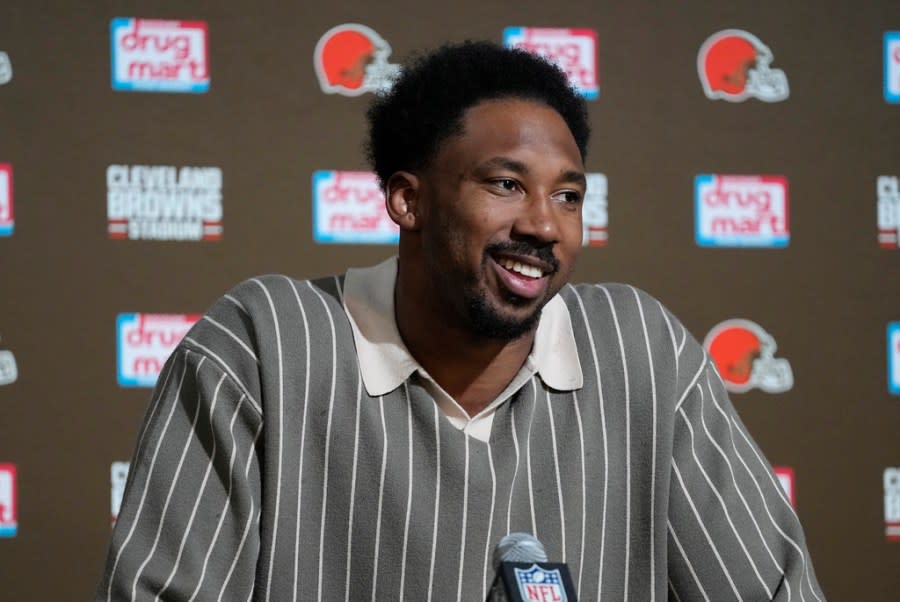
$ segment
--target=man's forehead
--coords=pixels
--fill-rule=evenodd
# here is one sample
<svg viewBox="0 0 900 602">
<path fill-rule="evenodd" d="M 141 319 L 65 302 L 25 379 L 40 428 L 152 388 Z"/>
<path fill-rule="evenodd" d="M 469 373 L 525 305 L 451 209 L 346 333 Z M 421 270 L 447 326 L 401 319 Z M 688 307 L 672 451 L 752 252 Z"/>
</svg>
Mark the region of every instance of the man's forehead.
<svg viewBox="0 0 900 602">
<path fill-rule="evenodd" d="M 434 164 L 447 159 L 449 155 L 465 154 L 474 164 L 489 161 L 517 161 L 512 155 L 518 150 L 527 148 L 561 156 L 570 156 L 580 169 L 582 156 L 572 132 L 561 114 L 553 108 L 539 101 L 514 97 L 484 100 L 466 109 L 449 135 L 440 142 L 433 156 Z"/>
<path fill-rule="evenodd" d="M 504 170 L 525 176 L 530 175 L 534 170 L 527 162 L 506 156 L 492 156 L 478 163 L 474 167 L 474 171 Z M 572 169 L 565 167 L 559 167 L 557 174 L 557 180 L 567 182 L 586 185 L 586 178 L 583 170 L 579 169 Z"/>
</svg>

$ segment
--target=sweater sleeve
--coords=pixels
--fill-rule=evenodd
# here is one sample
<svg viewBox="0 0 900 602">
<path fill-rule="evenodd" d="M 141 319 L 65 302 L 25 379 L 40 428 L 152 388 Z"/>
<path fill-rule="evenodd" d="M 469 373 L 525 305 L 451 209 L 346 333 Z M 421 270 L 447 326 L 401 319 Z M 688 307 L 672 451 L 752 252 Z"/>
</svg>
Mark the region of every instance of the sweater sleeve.
<svg viewBox="0 0 900 602">
<path fill-rule="evenodd" d="M 256 403 L 224 367 L 211 357 L 182 345 L 170 358 L 160 378 L 141 431 L 96 600 L 247 600 L 252 592 L 259 546 L 260 470 L 257 445 L 263 422 Z"/>
<path fill-rule="evenodd" d="M 702 362 L 675 408 L 668 523 L 668 544 L 670 589 L 677 600 L 824 600 L 815 576 L 800 523 L 771 467 L 737 415 L 714 367 L 704 354 Z"/>
</svg>

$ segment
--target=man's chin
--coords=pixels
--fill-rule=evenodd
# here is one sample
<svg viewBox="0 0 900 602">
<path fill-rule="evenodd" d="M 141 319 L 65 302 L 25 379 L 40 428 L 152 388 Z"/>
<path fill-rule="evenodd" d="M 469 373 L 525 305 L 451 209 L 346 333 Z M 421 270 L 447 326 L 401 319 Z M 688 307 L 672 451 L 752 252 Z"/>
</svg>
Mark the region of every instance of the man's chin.
<svg viewBox="0 0 900 602">
<path fill-rule="evenodd" d="M 468 315 L 474 331 L 486 338 L 500 340 L 515 340 L 531 332 L 538 324 L 541 313 L 540 304 L 536 304 L 535 300 L 519 298 L 507 300 L 506 304 L 512 307 L 508 309 L 495 307 L 483 297 L 479 297 L 468 302 Z"/>
</svg>

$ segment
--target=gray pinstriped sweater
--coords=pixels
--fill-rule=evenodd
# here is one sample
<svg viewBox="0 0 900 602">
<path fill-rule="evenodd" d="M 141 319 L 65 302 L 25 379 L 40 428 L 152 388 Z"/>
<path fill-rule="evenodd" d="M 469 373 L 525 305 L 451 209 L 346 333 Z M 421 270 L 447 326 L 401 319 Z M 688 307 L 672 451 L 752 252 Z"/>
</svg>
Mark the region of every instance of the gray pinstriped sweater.
<svg viewBox="0 0 900 602">
<path fill-rule="evenodd" d="M 165 367 L 143 426 L 97 600 L 483 600 L 494 574 L 489 559 L 497 540 L 510 531 L 532 531 L 546 546 L 550 559 L 568 563 L 581 600 L 823 600 L 797 519 L 767 463 L 741 423 L 702 348 L 655 299 L 626 285 L 566 286 L 560 294 L 569 308 L 585 381 L 582 389 L 563 393 L 548 388 L 537 374 L 497 410 L 488 444 L 453 428 L 415 378 L 384 397 L 370 398 L 361 383 L 350 326 L 341 302 L 340 277 L 312 282 L 271 275 L 247 281 L 219 300 L 183 341 Z"/>
</svg>

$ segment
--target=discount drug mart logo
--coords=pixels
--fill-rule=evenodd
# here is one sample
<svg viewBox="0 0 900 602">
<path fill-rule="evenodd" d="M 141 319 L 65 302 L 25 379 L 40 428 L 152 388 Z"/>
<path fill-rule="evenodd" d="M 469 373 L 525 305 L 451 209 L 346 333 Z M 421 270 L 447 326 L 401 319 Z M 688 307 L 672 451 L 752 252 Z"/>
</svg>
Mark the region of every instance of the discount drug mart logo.
<svg viewBox="0 0 900 602">
<path fill-rule="evenodd" d="M 199 320 L 199 315 L 123 313 L 117 316 L 117 376 L 118 384 L 123 387 L 154 387 L 165 362 L 188 331 Z"/>
<path fill-rule="evenodd" d="M 0 236 L 8 236 L 12 235 L 14 228 L 13 193 L 13 176 L 12 165 L 4 163 L 0 163 Z"/>
<path fill-rule="evenodd" d="M 5 463 L 0 463 L 0 537 L 13 537 L 17 535 L 18 519 L 17 496 L 17 480 L 16 465 Z"/>
<path fill-rule="evenodd" d="M 598 98 L 600 92 L 598 66 L 598 45 L 596 32 L 591 29 L 516 27 L 506 27 L 503 32 L 503 45 L 509 48 L 521 48 L 545 57 L 556 63 L 567 75 L 571 84 L 585 98 L 591 100 Z"/>
<path fill-rule="evenodd" d="M 319 243 L 358 244 L 396 244 L 399 239 L 399 228 L 390 218 L 385 207 L 385 198 L 375 174 L 371 172 L 320 170 L 313 173 L 312 182 L 314 240 Z"/>
<path fill-rule="evenodd" d="M 208 91 L 210 85 L 207 23 L 199 21 L 182 21 L 129 18 L 114 18 L 110 24 L 112 71 L 112 86 L 114 90 L 142 92 L 175 92 L 202 93 Z"/>
<path fill-rule="evenodd" d="M 5 349 L 0 349 L 0 385 L 8 385 L 13 383 L 17 380 L 18 374 L 18 370 L 14 354 L 11 350 Z"/>
<path fill-rule="evenodd" d="M 0 86 L 8 83 L 12 80 L 13 74 L 12 64 L 7 53 L 3 51 L 0 51 Z"/>
<path fill-rule="evenodd" d="M 892 322 L 887 325 L 887 336 L 888 374 L 888 388 L 890 393 L 894 395 L 900 395 L 900 322 Z"/>
<path fill-rule="evenodd" d="M 900 467 L 887 467 L 883 473 L 884 495 L 885 533 L 887 541 L 893 541 L 900 542 Z"/>
<path fill-rule="evenodd" d="M 900 249 L 900 177 L 883 175 L 877 177 L 876 185 L 877 193 L 877 212 L 878 242 L 880 247 L 886 249 Z"/>
<path fill-rule="evenodd" d="M 790 240 L 788 197 L 788 183 L 786 177 L 754 175 L 749 176 L 700 174 L 695 177 L 695 241 L 701 247 L 786 247 Z"/>
<path fill-rule="evenodd" d="M 774 466 L 773 470 L 790 503 L 792 507 L 796 507 L 795 473 L 792 467 Z"/>
<path fill-rule="evenodd" d="M 217 167 L 189 167 L 129 165 L 110 165 L 107 169 L 107 205 L 109 238 L 139 240 L 210 241 L 220 240 L 222 234 L 222 170 Z"/>
<path fill-rule="evenodd" d="M 586 173 L 587 185 L 582 210 L 583 236 L 583 246 L 605 247 L 608 243 L 608 184 L 606 175 L 602 173 Z"/>
<path fill-rule="evenodd" d="M 900 31 L 894 31 L 884 33 L 884 82 L 883 84 L 885 101 L 893 104 L 900 103 Z"/>
</svg>

